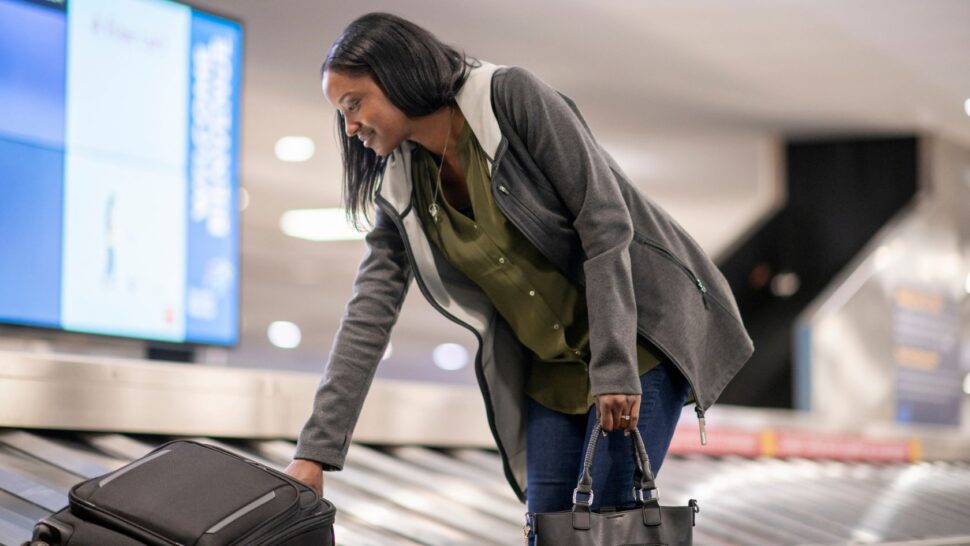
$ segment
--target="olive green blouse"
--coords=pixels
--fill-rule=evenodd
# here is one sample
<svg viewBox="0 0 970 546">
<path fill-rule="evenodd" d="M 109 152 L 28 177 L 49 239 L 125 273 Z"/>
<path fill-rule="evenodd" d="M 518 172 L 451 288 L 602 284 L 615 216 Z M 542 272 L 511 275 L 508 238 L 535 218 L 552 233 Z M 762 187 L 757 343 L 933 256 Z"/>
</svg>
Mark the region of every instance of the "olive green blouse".
<svg viewBox="0 0 970 546">
<path fill-rule="evenodd" d="M 457 142 L 456 151 L 465 175 L 471 207 L 461 211 L 452 208 L 440 191 L 437 200 L 439 204 L 438 221 L 433 220 L 428 209 L 432 201 L 438 166 L 434 157 L 424 147 L 416 146 L 412 158 L 412 178 L 414 182 L 416 208 L 426 233 L 448 260 L 481 288 L 491 300 L 498 312 L 510 325 L 520 342 L 532 352 L 534 357 L 527 373 L 526 394 L 544 406 L 566 414 L 585 414 L 593 405 L 588 374 L 589 334 L 585 293 L 561 274 L 506 218 L 496 206 L 492 195 L 488 162 L 474 134 L 466 122 Z M 662 354 L 638 334 L 637 341 L 638 368 L 640 375 L 656 366 Z"/>
</svg>

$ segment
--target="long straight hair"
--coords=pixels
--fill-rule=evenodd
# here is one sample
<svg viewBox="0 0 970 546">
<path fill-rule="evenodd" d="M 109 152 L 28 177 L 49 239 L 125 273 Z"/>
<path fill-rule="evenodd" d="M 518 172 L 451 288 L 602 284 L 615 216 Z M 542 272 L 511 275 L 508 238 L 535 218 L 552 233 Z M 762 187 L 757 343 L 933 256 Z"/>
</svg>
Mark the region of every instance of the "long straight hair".
<svg viewBox="0 0 970 546">
<path fill-rule="evenodd" d="M 467 79 L 470 69 L 480 65 L 478 61 L 443 43 L 427 30 L 398 16 L 383 12 L 373 12 L 361 16 L 348 25 L 331 46 L 321 68 L 321 76 L 328 70 L 351 76 L 370 76 L 392 104 L 409 117 L 418 117 L 430 114 L 451 103 Z M 344 171 L 343 200 L 348 220 L 359 230 L 364 230 L 371 221 L 369 213 L 386 166 L 386 158 L 363 146 L 359 139 L 346 136 L 344 115 L 338 109 L 336 122 L 337 138 L 341 143 Z"/>
</svg>

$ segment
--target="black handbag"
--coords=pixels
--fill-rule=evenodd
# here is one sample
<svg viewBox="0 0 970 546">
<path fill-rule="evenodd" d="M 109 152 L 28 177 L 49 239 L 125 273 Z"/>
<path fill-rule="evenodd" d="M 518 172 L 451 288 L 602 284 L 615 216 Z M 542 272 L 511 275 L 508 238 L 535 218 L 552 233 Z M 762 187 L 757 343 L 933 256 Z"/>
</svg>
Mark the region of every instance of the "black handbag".
<svg viewBox="0 0 970 546">
<path fill-rule="evenodd" d="M 596 423 L 586 450 L 582 475 L 572 495 L 573 505 L 571 510 L 546 513 L 527 513 L 528 523 L 525 534 L 535 533 L 535 546 L 688 546 L 692 544 L 692 531 L 699 508 L 696 500 L 691 499 L 687 506 L 660 506 L 654 478 L 640 432 L 634 428 L 631 442 L 635 465 L 633 490 L 636 506 L 627 508 L 606 507 L 593 511 L 590 507 L 593 501 L 591 467 L 602 425 Z M 589 495 L 584 500 L 578 495 Z"/>
</svg>

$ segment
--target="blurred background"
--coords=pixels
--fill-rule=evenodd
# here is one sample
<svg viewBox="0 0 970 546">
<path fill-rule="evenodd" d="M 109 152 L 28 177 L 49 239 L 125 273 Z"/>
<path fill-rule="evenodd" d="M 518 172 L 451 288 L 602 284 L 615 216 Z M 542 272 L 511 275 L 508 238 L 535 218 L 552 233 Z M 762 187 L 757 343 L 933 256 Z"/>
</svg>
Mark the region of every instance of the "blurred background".
<svg viewBox="0 0 970 546">
<path fill-rule="evenodd" d="M 445 42 L 492 64 L 523 66 L 575 101 L 598 139 L 644 194 L 670 212 L 716 261 L 730 282 L 757 351 L 708 415 L 710 445 L 701 448 L 692 411 L 687 408 L 660 481 L 666 504 L 699 498 L 698 544 L 970 544 L 970 176 L 970 4 L 961 0 L 907 1 L 548 2 L 316 1 L 0 0 L 0 427 L 0 544 L 24 540 L 33 521 L 57 508 L 71 479 L 124 463 L 172 436 L 202 435 L 284 466 L 307 415 L 366 246 L 344 220 L 335 113 L 321 93 L 319 66 L 329 46 L 349 22 L 368 11 L 392 11 L 430 30 Z M 504 481 L 476 381 L 474 336 L 437 313 L 412 286 L 356 428 L 347 469 L 328 475 L 328 492 L 338 505 L 337 542 L 351 544 L 503 544 L 521 541 L 524 509 Z M 435 505 L 467 511 L 464 528 L 435 517 Z"/>
</svg>

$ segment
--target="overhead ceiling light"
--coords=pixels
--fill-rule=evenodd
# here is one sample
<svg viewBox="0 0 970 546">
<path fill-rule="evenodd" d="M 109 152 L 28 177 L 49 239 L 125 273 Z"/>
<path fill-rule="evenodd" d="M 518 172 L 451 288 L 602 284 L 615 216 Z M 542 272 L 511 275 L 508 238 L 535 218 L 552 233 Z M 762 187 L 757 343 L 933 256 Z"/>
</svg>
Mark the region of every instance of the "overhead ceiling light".
<svg viewBox="0 0 970 546">
<path fill-rule="evenodd" d="M 854 529 L 851 533 L 853 541 L 858 543 L 869 544 L 881 541 L 882 540 L 880 536 L 874 532 L 863 529 Z"/>
<path fill-rule="evenodd" d="M 968 274 L 965 281 L 965 286 L 964 286 L 966 294 L 970 294 L 970 274 Z"/>
<path fill-rule="evenodd" d="M 294 323 L 287 321 L 275 321 L 268 326 L 268 337 L 270 341 L 274 346 L 285 349 L 293 349 L 300 345 L 302 337 L 300 328 Z"/>
<path fill-rule="evenodd" d="M 876 270 L 882 270 L 887 269 L 892 262 L 892 251 L 888 245 L 882 245 L 876 250 L 874 258 L 875 266 Z"/>
<path fill-rule="evenodd" d="M 432 359 L 435 365 L 441 369 L 451 371 L 459 370 L 465 367 L 469 360 L 469 355 L 467 350 L 461 345 L 453 343 L 446 343 L 437 346 L 433 351 L 432 355 Z"/>
<path fill-rule="evenodd" d="M 248 208 L 250 201 L 250 196 L 248 190 L 244 188 L 239 188 L 239 195 L 238 199 L 239 203 L 239 210 L 244 211 Z"/>
<path fill-rule="evenodd" d="M 964 104 L 965 112 L 969 117 L 970 115 L 970 99 L 967 99 Z"/>
<path fill-rule="evenodd" d="M 793 296 L 800 289 L 800 279 L 798 275 L 793 272 L 788 271 L 777 274 L 771 279 L 771 290 L 774 295 L 779 297 L 786 298 Z"/>
<path fill-rule="evenodd" d="M 306 161 L 313 157 L 315 150 L 314 142 L 310 138 L 302 136 L 286 136 L 278 140 L 275 145 L 275 154 L 279 160 L 289 162 L 301 162 Z"/>
<path fill-rule="evenodd" d="M 285 234 L 292 237 L 313 241 L 330 241 L 359 240 L 364 238 L 366 234 L 358 231 L 348 224 L 344 209 L 336 208 L 329 209 L 302 209 L 286 211 L 282 216 L 280 222 L 280 227 Z"/>
</svg>

